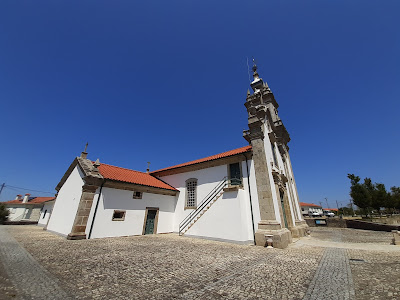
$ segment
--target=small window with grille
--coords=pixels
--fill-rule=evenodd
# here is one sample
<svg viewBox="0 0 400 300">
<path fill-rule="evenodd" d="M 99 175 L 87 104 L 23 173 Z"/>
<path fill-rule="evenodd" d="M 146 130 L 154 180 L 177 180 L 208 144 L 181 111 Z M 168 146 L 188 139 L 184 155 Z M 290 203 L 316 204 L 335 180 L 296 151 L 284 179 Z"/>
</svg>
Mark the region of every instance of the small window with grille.
<svg viewBox="0 0 400 300">
<path fill-rule="evenodd" d="M 123 221 L 125 217 L 125 211 L 115 210 L 114 211 L 112 220 L 115 221 Z"/>
<path fill-rule="evenodd" d="M 133 191 L 133 199 L 142 199 L 142 192 L 137 191 Z"/>
<path fill-rule="evenodd" d="M 193 178 L 186 180 L 186 203 L 185 208 L 196 208 L 197 204 L 197 179 Z"/>
</svg>

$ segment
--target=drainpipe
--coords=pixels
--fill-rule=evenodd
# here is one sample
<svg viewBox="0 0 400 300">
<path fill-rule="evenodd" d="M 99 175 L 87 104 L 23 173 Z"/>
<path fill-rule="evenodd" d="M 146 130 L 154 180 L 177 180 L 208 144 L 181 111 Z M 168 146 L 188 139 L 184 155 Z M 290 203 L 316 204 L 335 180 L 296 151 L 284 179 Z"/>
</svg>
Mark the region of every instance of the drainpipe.
<svg viewBox="0 0 400 300">
<path fill-rule="evenodd" d="M 98 207 L 100 200 L 102 192 L 102 189 L 106 180 L 104 178 L 104 180 L 100 188 L 99 194 L 96 204 L 93 216 L 91 225 L 88 236 L 88 239 L 92 238 L 91 237 L 92 232 L 95 220 L 95 218 L 97 213 Z"/>
<path fill-rule="evenodd" d="M 255 246 L 256 244 L 255 236 L 254 221 L 253 210 L 252 203 L 251 192 L 250 181 L 249 179 L 250 175 L 248 165 L 248 161 L 247 157 L 243 152 L 243 154 L 245 157 L 246 161 L 247 177 L 249 193 L 250 208 L 251 212 L 252 226 L 253 236 L 253 240 Z"/>
</svg>

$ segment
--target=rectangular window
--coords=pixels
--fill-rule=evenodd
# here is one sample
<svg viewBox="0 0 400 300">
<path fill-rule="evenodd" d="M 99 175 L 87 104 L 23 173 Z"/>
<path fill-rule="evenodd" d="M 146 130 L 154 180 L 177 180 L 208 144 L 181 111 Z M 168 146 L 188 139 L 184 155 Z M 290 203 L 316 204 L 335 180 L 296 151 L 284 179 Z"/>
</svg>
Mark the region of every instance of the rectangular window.
<svg viewBox="0 0 400 300">
<path fill-rule="evenodd" d="M 114 210 L 113 216 L 112 220 L 115 221 L 123 221 L 125 217 L 125 211 L 118 210 Z"/>
<path fill-rule="evenodd" d="M 188 179 L 186 182 L 186 191 L 187 189 L 186 198 L 186 208 L 196 208 L 197 202 L 197 179 L 191 178 L 193 179 Z"/>
<path fill-rule="evenodd" d="M 133 191 L 133 199 L 142 199 L 142 194 L 144 193 L 137 191 Z"/>
<path fill-rule="evenodd" d="M 234 163 L 229 165 L 229 181 L 230 185 L 242 185 L 242 180 L 240 164 L 238 163 Z"/>
</svg>

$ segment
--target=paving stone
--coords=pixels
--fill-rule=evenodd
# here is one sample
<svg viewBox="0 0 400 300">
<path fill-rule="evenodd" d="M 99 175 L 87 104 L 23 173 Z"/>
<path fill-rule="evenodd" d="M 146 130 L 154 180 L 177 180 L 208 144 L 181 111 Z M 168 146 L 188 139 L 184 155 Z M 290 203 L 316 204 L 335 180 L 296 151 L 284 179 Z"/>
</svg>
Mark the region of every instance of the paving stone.
<svg viewBox="0 0 400 300">
<path fill-rule="evenodd" d="M 364 300 L 375 299 L 400 299 L 400 251 L 396 252 L 380 252 L 364 250 L 348 250 L 351 270 L 356 291 L 356 299 Z"/>
<path fill-rule="evenodd" d="M 310 227 L 312 237 L 318 239 L 326 241 L 338 242 L 351 243 L 371 243 L 388 245 L 392 242 L 393 235 L 391 232 L 371 231 L 367 230 L 343 228 L 317 227 Z"/>
<path fill-rule="evenodd" d="M 321 240 L 334 240 L 336 248 L 323 248 L 316 245 L 293 245 L 286 249 L 269 249 L 246 245 L 239 245 L 199 239 L 180 237 L 173 234 L 97 239 L 78 241 L 69 240 L 46 231 L 36 226 L 3 226 L 32 256 L 42 267 L 44 274 L 57 283 L 59 289 L 76 299 L 301 299 L 355 299 L 353 289 L 357 299 L 398 299 L 400 294 L 399 270 L 398 265 L 400 251 L 388 253 L 380 251 L 345 250 L 337 247 L 345 244 L 356 231 L 337 231 L 333 229 L 320 231 Z M 363 236 L 363 240 L 375 241 L 384 248 L 385 235 L 367 234 Z M 10 277 L 18 289 L 18 276 Z M 46 294 L 42 299 L 57 299 Z M 353 259 L 366 259 L 366 263 Z M 32 295 L 37 293 L 33 286 Z M 4 253 L 0 252 L 1 260 Z M 376 291 L 371 292 L 376 285 Z M 388 269 L 388 276 L 384 275 Z"/>
<path fill-rule="evenodd" d="M 315 275 L 303 300 L 333 299 L 354 299 L 355 295 L 350 267 L 348 257 L 345 249 L 333 248 L 327 248 L 325 251 Z"/>
<path fill-rule="evenodd" d="M 1 261 L 6 270 L 8 275 L 14 283 L 15 286 L 18 292 L 18 296 L 22 299 L 70 299 L 71 297 L 60 288 L 56 279 L 49 273 L 22 247 L 18 243 L 7 231 L 4 226 L 0 226 L 0 253 Z"/>
</svg>

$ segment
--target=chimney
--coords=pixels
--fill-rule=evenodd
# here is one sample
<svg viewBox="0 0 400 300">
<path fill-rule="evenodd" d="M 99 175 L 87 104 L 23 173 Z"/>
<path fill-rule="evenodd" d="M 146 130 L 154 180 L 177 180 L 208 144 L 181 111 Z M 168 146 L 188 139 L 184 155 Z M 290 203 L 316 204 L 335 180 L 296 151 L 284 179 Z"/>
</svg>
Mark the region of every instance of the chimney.
<svg viewBox="0 0 400 300">
<path fill-rule="evenodd" d="M 149 173 L 150 169 L 150 162 L 147 162 L 148 166 L 146 170 L 146 173 Z"/>
<path fill-rule="evenodd" d="M 27 203 L 29 199 L 30 195 L 28 192 L 27 195 L 26 193 L 23 199 L 22 203 Z"/>
<path fill-rule="evenodd" d="M 22 200 L 22 195 L 18 194 L 15 199 L 16 200 Z"/>
</svg>

